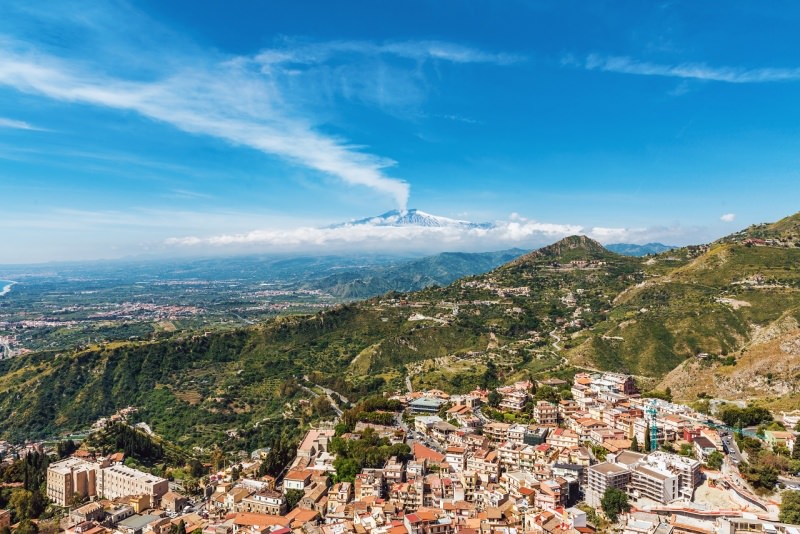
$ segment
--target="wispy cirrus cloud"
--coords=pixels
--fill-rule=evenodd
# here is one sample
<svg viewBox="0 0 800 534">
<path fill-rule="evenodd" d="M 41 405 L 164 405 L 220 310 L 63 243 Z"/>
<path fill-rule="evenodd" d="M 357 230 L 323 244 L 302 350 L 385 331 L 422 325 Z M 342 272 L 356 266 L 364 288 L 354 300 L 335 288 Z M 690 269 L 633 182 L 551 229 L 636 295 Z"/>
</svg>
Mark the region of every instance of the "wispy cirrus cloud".
<svg viewBox="0 0 800 534">
<path fill-rule="evenodd" d="M 395 164 L 392 160 L 367 153 L 339 139 L 318 133 L 307 120 L 293 115 L 289 109 L 281 109 L 281 96 L 269 82 L 253 72 L 246 62 L 234 61 L 187 65 L 183 71 L 148 81 L 135 81 L 114 77 L 88 69 L 81 65 L 43 54 L 15 51 L 7 48 L 0 51 L 0 85 L 9 86 L 23 92 L 38 94 L 58 100 L 132 111 L 190 133 L 213 136 L 235 144 L 249 147 L 338 178 L 347 184 L 365 186 L 391 196 L 400 207 L 405 207 L 409 193 L 409 186 L 405 181 L 385 175 L 385 169 Z"/>
<path fill-rule="evenodd" d="M 516 56 L 487 52 L 457 44 L 436 41 L 377 43 L 362 41 L 340 41 L 298 44 L 286 39 L 283 45 L 248 56 L 189 59 L 163 58 L 170 68 L 161 73 L 151 64 L 146 79 L 110 75 L 104 66 L 54 56 L 8 37 L 0 36 L 0 85 L 58 100 L 130 111 L 190 133 L 216 137 L 237 145 L 249 147 L 338 179 L 347 184 L 367 187 L 391 197 L 399 208 L 406 208 L 411 186 L 404 180 L 390 175 L 387 170 L 397 164 L 393 159 L 374 154 L 341 138 L 323 133 L 316 127 L 313 107 L 320 98 L 318 86 L 334 94 L 388 107 L 418 104 L 426 90 L 424 77 L 414 69 L 405 69 L 385 63 L 380 59 L 386 56 L 409 59 L 417 62 L 440 61 L 455 63 L 490 63 L 504 65 L 519 60 Z M 0 119 L 0 127 L 36 129 L 25 122 Z M 312 105 L 297 96 L 314 90 Z M 174 72 L 175 64 L 183 65 Z"/>
<path fill-rule="evenodd" d="M 35 126 L 27 122 L 18 120 L 0 117 L 0 128 L 18 129 L 22 130 L 37 131 L 47 131 L 46 129 Z"/>
<path fill-rule="evenodd" d="M 336 99 L 341 98 L 379 108 L 383 111 L 404 118 L 416 118 L 427 115 L 420 110 L 440 73 L 435 68 L 441 63 L 462 64 L 485 64 L 505 66 L 524 61 L 524 56 L 502 52 L 492 52 L 461 44 L 441 41 L 388 41 L 338 40 L 317 42 L 283 36 L 275 45 L 254 55 L 253 60 L 264 73 L 286 88 L 288 92 L 313 106 L 326 103 L 335 108 Z"/>
<path fill-rule="evenodd" d="M 733 83 L 739 84 L 795 81 L 800 80 L 800 68 L 752 68 L 730 67 L 716 67 L 701 63 L 692 63 L 662 64 L 639 60 L 625 56 L 607 56 L 596 54 L 590 54 L 581 64 L 585 69 L 626 74 L 669 77 Z M 565 63 L 575 63 L 574 58 L 568 58 Z"/>
<path fill-rule="evenodd" d="M 491 52 L 456 43 L 437 41 L 399 41 L 382 43 L 367 41 L 342 40 L 322 42 L 304 42 L 296 39 L 284 38 L 284 43 L 280 46 L 264 50 L 255 56 L 255 60 L 265 66 L 288 64 L 318 64 L 341 58 L 346 55 L 367 56 L 392 56 L 419 61 L 432 60 L 440 60 L 455 63 L 491 63 L 499 65 L 507 65 L 523 61 L 525 56 L 501 52 Z"/>
</svg>

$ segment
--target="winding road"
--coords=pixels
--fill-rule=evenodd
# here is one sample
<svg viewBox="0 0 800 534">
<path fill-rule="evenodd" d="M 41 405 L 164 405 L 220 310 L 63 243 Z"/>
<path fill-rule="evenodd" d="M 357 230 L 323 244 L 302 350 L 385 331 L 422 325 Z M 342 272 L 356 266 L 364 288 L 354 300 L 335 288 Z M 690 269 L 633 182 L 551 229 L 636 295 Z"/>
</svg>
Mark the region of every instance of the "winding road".
<svg viewBox="0 0 800 534">
<path fill-rule="evenodd" d="M 337 421 L 343 414 L 343 412 L 334 398 L 334 393 L 341 398 L 343 402 L 349 402 L 348 399 L 329 389 L 314 383 L 310 381 L 307 375 L 305 375 L 301 378 L 306 382 L 322 390 L 333 408 L 337 415 Z M 312 389 L 300 383 L 300 387 L 306 391 L 314 398 L 320 397 L 318 393 Z"/>
</svg>

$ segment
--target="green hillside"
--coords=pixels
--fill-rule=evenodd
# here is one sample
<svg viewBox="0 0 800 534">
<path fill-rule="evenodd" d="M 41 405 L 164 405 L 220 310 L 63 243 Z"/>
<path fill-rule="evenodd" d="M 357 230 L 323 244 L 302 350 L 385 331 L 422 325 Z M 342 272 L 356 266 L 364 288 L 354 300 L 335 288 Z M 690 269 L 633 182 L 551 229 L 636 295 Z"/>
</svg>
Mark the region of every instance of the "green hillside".
<svg viewBox="0 0 800 534">
<path fill-rule="evenodd" d="M 800 248 L 778 244 L 774 246 L 755 246 L 741 238 L 724 238 L 709 247 L 669 251 L 641 264 L 646 280 L 615 298 L 614 310 L 605 321 L 582 333 L 572 355 L 576 361 L 596 361 L 606 367 L 614 364 L 629 372 L 657 377 L 662 376 L 686 359 L 701 353 L 725 355 L 734 353 L 749 343 L 754 329 L 767 327 L 786 313 L 795 314 L 800 306 Z M 759 225 L 761 235 L 777 235 L 796 224 L 798 218 L 797 214 L 772 225 Z M 677 255 L 676 265 L 666 268 L 658 265 Z"/>
<path fill-rule="evenodd" d="M 674 391 L 696 394 L 682 383 L 698 382 L 696 374 L 679 374 L 700 353 L 709 353 L 702 375 L 709 380 L 749 369 L 769 357 L 792 358 L 794 344 L 781 349 L 785 336 L 800 334 L 800 247 L 746 243 L 744 239 L 725 238 L 709 246 L 685 247 L 646 258 L 625 257 L 608 251 L 587 237 L 574 236 L 518 258 L 485 274 L 465 277 L 445 287 L 432 287 L 413 293 L 393 293 L 308 316 L 283 317 L 246 329 L 157 342 L 118 343 L 60 355 L 42 353 L 0 362 L 0 401 L 1 437 L 25 438 L 82 428 L 126 405 L 140 407 L 140 417 L 167 439 L 186 445 L 220 442 L 236 448 L 260 438 L 277 421 L 309 422 L 316 414 L 300 401 L 311 397 L 298 383 L 304 375 L 347 396 L 351 401 L 377 391 L 404 390 L 406 375 L 416 387 L 438 387 L 463 392 L 479 384 L 488 361 L 496 363 L 500 381 L 549 375 L 568 377 L 578 368 L 624 371 L 654 382 L 668 376 Z M 773 361 L 774 371 L 761 370 L 769 384 L 780 384 L 780 398 L 800 398 L 793 364 L 782 367 Z M 784 220 L 776 224 L 779 232 L 792 225 Z M 238 437 L 227 437 L 229 429 L 237 429 Z"/>
<path fill-rule="evenodd" d="M 357 270 L 349 270 L 331 275 L 321 279 L 308 282 L 304 287 L 311 289 L 320 289 L 334 296 L 346 299 L 366 298 L 394 291 L 404 292 L 417 291 L 428 287 L 447 285 L 462 277 L 487 272 L 520 256 L 526 252 L 521 249 L 511 249 L 497 252 L 473 253 L 447 252 L 389 266 L 380 266 Z"/>
</svg>

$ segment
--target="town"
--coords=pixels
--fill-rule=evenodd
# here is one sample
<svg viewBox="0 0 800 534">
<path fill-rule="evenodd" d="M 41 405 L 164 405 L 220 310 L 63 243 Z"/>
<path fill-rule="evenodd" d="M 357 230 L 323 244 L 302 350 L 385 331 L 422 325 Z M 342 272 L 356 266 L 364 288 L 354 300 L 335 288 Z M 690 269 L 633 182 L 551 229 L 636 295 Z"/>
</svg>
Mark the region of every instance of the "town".
<svg viewBox="0 0 800 534">
<path fill-rule="evenodd" d="M 612 530 L 633 534 L 689 534 L 754 532 L 798 534 L 798 527 L 779 522 L 780 495 L 755 492 L 737 468 L 746 458 L 735 437 L 762 441 L 765 447 L 798 453 L 797 436 L 793 431 L 767 430 L 758 436 L 751 429 L 731 428 L 687 406 L 640 395 L 631 376 L 614 373 L 577 373 L 572 383 L 555 378 L 526 381 L 456 396 L 433 390 L 377 398 L 311 428 L 297 447 L 293 459 L 276 478 L 260 469 L 266 450 L 258 450 L 245 460 L 227 467 L 204 465 L 203 485 L 190 493 L 172 481 L 125 465 L 123 452 L 99 457 L 82 448 L 47 467 L 46 492 L 51 503 L 66 508 L 59 526 L 69 534 L 161 534 L 193 532 L 209 534 L 360 533 L 381 534 L 520 533 L 573 534 Z M 2 443 L 4 457 L 30 455 L 42 446 L 29 444 L 14 450 Z M 125 420 L 137 410 L 130 408 L 94 424 L 96 429 Z M 798 416 L 784 413 L 784 427 L 797 428 Z M 0 528 L 10 525 L 11 511 L 0 512 Z M 791 480 L 781 480 L 781 488 L 800 490 Z"/>
</svg>

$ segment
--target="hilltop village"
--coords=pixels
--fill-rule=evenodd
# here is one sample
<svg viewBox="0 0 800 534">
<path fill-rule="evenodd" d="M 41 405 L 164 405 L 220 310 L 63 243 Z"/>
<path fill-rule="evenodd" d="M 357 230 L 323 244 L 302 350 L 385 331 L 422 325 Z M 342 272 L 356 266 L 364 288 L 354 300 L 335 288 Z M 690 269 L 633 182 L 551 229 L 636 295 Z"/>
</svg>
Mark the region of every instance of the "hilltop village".
<svg viewBox="0 0 800 534">
<path fill-rule="evenodd" d="M 579 373 L 572 383 L 552 378 L 453 395 L 437 390 L 414 392 L 376 400 L 309 430 L 278 477 L 263 475 L 261 464 L 267 451 L 259 450 L 238 464 L 217 470 L 210 466 L 202 486 L 188 491 L 172 481 L 125 465 L 123 452 L 100 457 L 81 449 L 46 468 L 46 495 L 52 503 L 66 508 L 59 526 L 70 534 L 185 534 L 225 534 L 346 533 L 395 534 L 506 533 L 587 534 L 611 529 L 633 534 L 691 534 L 753 532 L 798 534 L 798 527 L 779 522 L 781 493 L 759 497 L 738 468 L 747 456 L 736 443 L 742 439 L 757 440 L 773 450 L 798 451 L 795 432 L 768 430 L 756 436 L 755 431 L 729 427 L 686 406 L 661 399 L 641 397 L 631 376 L 613 373 Z M 124 420 L 133 410 L 97 423 L 98 428 Z M 0 528 L 10 525 L 11 512 L 0 512 Z M 33 454 L 37 448 L 28 446 L 15 454 Z M 786 425 L 797 425 L 796 417 L 786 414 Z"/>
</svg>

